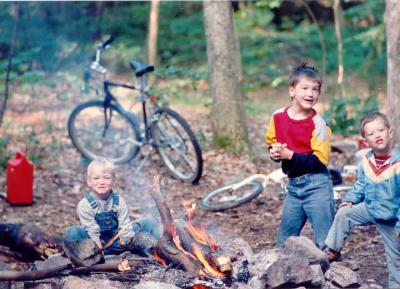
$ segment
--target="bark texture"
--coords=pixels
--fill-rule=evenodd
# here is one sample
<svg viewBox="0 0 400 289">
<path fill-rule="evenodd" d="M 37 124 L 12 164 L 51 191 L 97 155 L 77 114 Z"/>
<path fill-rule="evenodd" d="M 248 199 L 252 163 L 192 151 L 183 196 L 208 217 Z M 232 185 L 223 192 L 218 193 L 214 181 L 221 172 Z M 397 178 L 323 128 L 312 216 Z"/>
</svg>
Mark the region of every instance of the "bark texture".
<svg viewBox="0 0 400 289">
<path fill-rule="evenodd" d="M 386 0 L 386 12 L 387 22 L 386 26 L 387 36 L 387 112 L 392 126 L 395 131 L 394 142 L 397 146 L 400 144 L 400 115 L 398 111 L 400 103 L 400 28 L 400 2 L 397 0 Z"/>
<path fill-rule="evenodd" d="M 151 7 L 149 20 L 148 41 L 148 63 L 154 65 L 158 64 L 157 63 L 157 57 L 158 41 L 157 43 L 158 37 L 159 15 L 159 9 L 160 1 L 158 0 L 152 0 L 151 3 Z"/>
<path fill-rule="evenodd" d="M 245 119 L 241 83 L 241 63 L 238 43 L 235 36 L 232 9 L 230 1 L 213 1 L 205 0 L 204 5 L 205 29 L 207 41 L 207 48 L 208 64 L 210 83 L 210 92 L 213 99 L 212 114 L 212 122 L 214 142 L 221 147 L 227 147 L 238 151 L 249 149 L 247 132 L 245 124 Z"/>
</svg>

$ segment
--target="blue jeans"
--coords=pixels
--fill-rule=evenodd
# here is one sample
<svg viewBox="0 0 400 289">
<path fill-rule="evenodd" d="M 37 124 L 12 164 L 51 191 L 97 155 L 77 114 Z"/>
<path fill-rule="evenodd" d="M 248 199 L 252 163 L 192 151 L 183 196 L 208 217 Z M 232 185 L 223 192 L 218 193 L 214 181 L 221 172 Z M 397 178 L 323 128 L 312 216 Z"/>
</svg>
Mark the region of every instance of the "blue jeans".
<svg viewBox="0 0 400 289">
<path fill-rule="evenodd" d="M 153 235 L 156 239 L 160 239 L 161 235 L 160 228 L 159 230 L 159 225 L 155 219 L 151 218 L 139 218 L 132 226 L 132 230 L 136 233 L 141 232 L 145 232 Z M 88 239 L 90 238 L 86 230 L 81 226 L 69 226 L 66 231 L 66 235 L 65 239 L 69 241 L 73 241 L 77 240 Z M 116 240 L 113 245 L 108 248 L 103 252 L 106 254 L 119 254 L 123 252 L 123 248 L 119 247 L 118 240 Z M 137 225 L 136 222 L 140 224 L 140 226 Z"/>
<path fill-rule="evenodd" d="M 326 245 L 330 248 L 339 252 L 343 247 L 345 241 L 348 237 L 353 226 L 362 226 L 375 224 L 382 237 L 385 249 L 389 276 L 388 288 L 400 288 L 400 238 L 395 235 L 396 233 L 394 229 L 395 224 L 395 220 L 392 222 L 377 221 L 370 215 L 364 202 L 351 206 L 347 206 L 340 208 L 337 213 L 333 224 L 326 239 Z"/>
<path fill-rule="evenodd" d="M 319 248 L 323 249 L 325 245 L 325 239 L 332 223 L 334 219 L 335 209 L 333 195 L 333 189 L 332 182 L 328 173 L 319 173 L 317 174 L 308 174 L 294 178 L 289 178 L 288 190 L 282 211 L 281 223 L 278 230 L 277 243 L 277 247 L 283 247 L 287 238 L 291 236 L 299 236 L 302 229 L 308 219 L 313 229 L 314 241 Z"/>
</svg>

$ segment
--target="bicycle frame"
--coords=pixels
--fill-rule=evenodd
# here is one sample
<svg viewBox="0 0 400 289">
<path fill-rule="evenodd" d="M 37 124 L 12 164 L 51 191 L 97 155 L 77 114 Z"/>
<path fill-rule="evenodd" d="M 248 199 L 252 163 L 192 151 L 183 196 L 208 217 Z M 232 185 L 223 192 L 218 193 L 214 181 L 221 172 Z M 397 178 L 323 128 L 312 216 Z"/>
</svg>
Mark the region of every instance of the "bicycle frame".
<svg viewBox="0 0 400 289">
<path fill-rule="evenodd" d="M 139 100 L 142 104 L 142 115 L 144 126 L 144 142 L 138 144 L 141 146 L 145 144 L 150 144 L 150 141 L 152 138 L 148 116 L 147 114 L 146 103 L 148 96 L 145 90 L 146 83 L 146 79 L 142 76 L 138 78 L 139 84 L 137 87 L 129 84 L 113 82 L 106 79 L 103 80 L 103 89 L 105 93 L 104 100 L 105 120 L 105 125 L 104 134 L 108 124 L 111 122 L 111 113 L 108 120 L 106 111 L 108 107 L 109 108 L 111 103 L 121 111 L 125 113 L 127 112 L 122 106 L 117 99 L 111 92 L 109 88 L 112 87 L 121 87 L 132 90 L 139 90 Z"/>
</svg>

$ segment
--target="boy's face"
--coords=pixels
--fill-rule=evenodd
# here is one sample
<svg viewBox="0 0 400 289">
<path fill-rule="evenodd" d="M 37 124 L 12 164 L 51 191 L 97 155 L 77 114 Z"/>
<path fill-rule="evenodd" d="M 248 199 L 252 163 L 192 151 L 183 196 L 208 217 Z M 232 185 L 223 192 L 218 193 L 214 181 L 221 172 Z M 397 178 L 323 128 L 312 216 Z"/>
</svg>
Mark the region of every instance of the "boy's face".
<svg viewBox="0 0 400 289">
<path fill-rule="evenodd" d="M 320 83 L 316 80 L 310 79 L 306 77 L 300 77 L 298 83 L 294 86 L 289 86 L 289 95 L 292 97 L 292 105 L 303 110 L 310 110 L 315 104 L 318 100 L 320 93 Z"/>
<path fill-rule="evenodd" d="M 88 185 L 99 198 L 107 198 L 112 189 L 114 184 L 114 179 L 113 174 L 101 168 L 93 168 L 93 169 L 90 175 L 87 179 L 87 183 Z"/>
<path fill-rule="evenodd" d="M 386 154 L 390 152 L 391 146 L 391 140 L 393 137 L 393 130 L 385 125 L 384 121 L 380 118 L 376 118 L 376 119 L 372 121 L 365 124 L 363 130 L 364 134 L 364 138 L 368 145 L 372 148 L 375 153 Z"/>
</svg>

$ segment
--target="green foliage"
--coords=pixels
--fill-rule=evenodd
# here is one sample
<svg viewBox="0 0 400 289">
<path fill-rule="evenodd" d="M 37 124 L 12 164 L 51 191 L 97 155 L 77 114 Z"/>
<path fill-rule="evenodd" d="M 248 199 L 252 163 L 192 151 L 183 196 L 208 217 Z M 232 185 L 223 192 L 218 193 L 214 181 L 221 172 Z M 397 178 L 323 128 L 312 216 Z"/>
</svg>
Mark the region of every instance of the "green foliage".
<svg viewBox="0 0 400 289">
<path fill-rule="evenodd" d="M 41 128 L 37 129 L 32 125 L 28 125 L 24 126 L 24 131 L 22 137 L 25 144 L 25 151 L 29 159 L 37 166 L 46 166 L 45 159 L 52 159 L 58 153 L 60 144 L 60 140 L 53 136 L 53 126 L 51 122 L 45 122 Z"/>
<path fill-rule="evenodd" d="M 0 139 L 0 171 L 3 171 L 7 166 L 7 162 L 11 159 L 12 155 L 10 151 L 9 152 L 8 147 L 10 140 L 8 136 L 1 136 Z"/>
<path fill-rule="evenodd" d="M 361 101 L 359 97 L 354 96 L 350 97 L 341 97 L 333 99 L 330 104 L 329 110 L 325 112 L 324 117 L 328 125 L 334 133 L 339 133 L 346 136 L 360 133 L 358 127 L 360 118 L 365 114 L 369 112 L 376 111 L 380 108 L 378 102 L 376 95 L 370 95 L 365 101 Z"/>
</svg>

